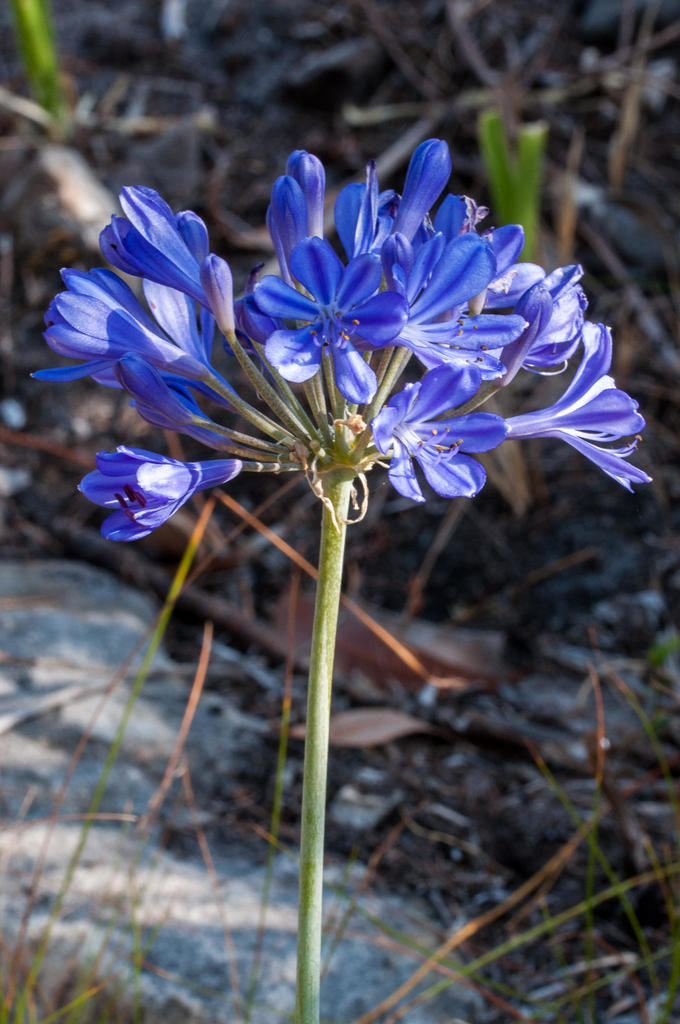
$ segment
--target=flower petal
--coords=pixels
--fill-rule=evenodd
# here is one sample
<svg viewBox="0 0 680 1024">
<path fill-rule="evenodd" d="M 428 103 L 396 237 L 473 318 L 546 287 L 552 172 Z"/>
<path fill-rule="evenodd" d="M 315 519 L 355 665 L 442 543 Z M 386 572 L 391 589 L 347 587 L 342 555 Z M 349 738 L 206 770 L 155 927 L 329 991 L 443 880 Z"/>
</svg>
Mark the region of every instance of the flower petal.
<svg viewBox="0 0 680 1024">
<path fill-rule="evenodd" d="M 312 335 L 312 328 L 309 327 L 297 330 L 276 330 L 265 343 L 265 357 L 279 372 L 288 381 L 299 383 L 309 380 L 319 370 L 321 359 L 321 348 L 318 337 Z"/>
<path fill-rule="evenodd" d="M 358 404 L 368 402 L 372 399 L 377 389 L 377 379 L 373 370 L 369 367 L 361 353 L 356 350 L 349 342 L 343 347 L 335 346 L 331 348 L 337 388 L 348 401 Z"/>
<path fill-rule="evenodd" d="M 144 295 L 153 314 L 158 323 L 170 338 L 183 350 L 200 362 L 207 362 L 207 354 L 204 349 L 203 342 L 199 335 L 194 302 L 184 293 L 149 280 L 143 280 Z"/>
<path fill-rule="evenodd" d="M 481 375 L 475 367 L 455 368 L 447 366 L 441 366 L 426 373 L 421 382 L 419 395 L 409 414 L 409 423 L 433 419 L 463 404 L 477 392 L 481 383 Z"/>
<path fill-rule="evenodd" d="M 381 346 L 390 343 L 399 335 L 408 318 L 408 307 L 404 298 L 396 293 L 386 291 L 374 296 L 351 311 L 351 330 L 374 346 Z"/>
<path fill-rule="evenodd" d="M 276 276 L 265 276 L 253 291 L 253 298 L 259 310 L 269 316 L 295 319 L 305 321 L 314 321 L 320 316 L 317 304 L 305 296 Z"/>
<path fill-rule="evenodd" d="M 435 492 L 444 497 L 452 498 L 457 497 L 474 497 L 482 488 L 486 480 L 486 474 L 484 468 L 475 460 L 464 455 L 456 454 L 450 458 L 433 459 L 425 454 L 415 455 L 428 482 Z"/>
<path fill-rule="evenodd" d="M 350 260 L 344 272 L 336 297 L 336 302 L 339 309 L 351 309 L 364 302 L 374 294 L 380 286 L 382 275 L 382 268 L 380 258 L 377 254 L 365 253 Z"/>
<path fill-rule="evenodd" d="M 560 438 L 568 443 L 596 465 L 608 475 L 631 492 L 633 483 L 639 484 L 651 482 L 651 477 L 638 467 L 626 461 L 628 455 L 632 454 L 631 446 L 620 450 L 604 448 L 578 437 L 565 432 L 559 434 Z"/>
<path fill-rule="evenodd" d="M 467 204 L 465 196 L 448 194 L 441 204 L 434 218 L 433 224 L 435 231 L 443 233 L 449 241 L 463 232 L 467 214 Z"/>
<path fill-rule="evenodd" d="M 339 258 L 328 242 L 324 239 L 314 237 L 302 240 L 292 252 L 290 259 L 290 268 L 293 275 L 307 290 L 320 305 L 329 305 L 334 299 L 343 275 L 343 266 Z"/>
<path fill-rule="evenodd" d="M 443 140 L 429 139 L 420 144 L 412 155 L 407 172 L 402 196 L 392 230 L 401 233 L 411 240 L 415 235 L 429 209 L 439 196 L 448 181 L 451 171 L 451 160 L 448 146 Z"/>
<path fill-rule="evenodd" d="M 388 470 L 388 478 L 393 487 L 403 496 L 419 503 L 425 502 L 425 498 L 418 483 L 410 455 L 404 446 L 396 439 L 394 445 L 394 452 Z"/>
<path fill-rule="evenodd" d="M 159 194 L 152 189 L 141 187 L 124 187 L 120 194 L 120 203 L 129 222 L 146 242 L 160 253 L 167 260 L 174 265 L 196 285 L 200 285 L 197 261 L 188 248 L 178 229 L 175 215 Z"/>
<path fill-rule="evenodd" d="M 495 259 L 490 244 L 475 234 L 464 234 L 447 244 L 426 288 L 412 307 L 411 318 L 421 322 L 433 319 L 481 293 L 493 278 L 495 271 Z"/>
<path fill-rule="evenodd" d="M 350 260 L 355 254 L 355 236 L 359 216 L 367 186 L 359 183 L 351 183 L 343 188 L 336 199 L 334 210 L 334 219 L 337 232 L 346 254 Z"/>
</svg>

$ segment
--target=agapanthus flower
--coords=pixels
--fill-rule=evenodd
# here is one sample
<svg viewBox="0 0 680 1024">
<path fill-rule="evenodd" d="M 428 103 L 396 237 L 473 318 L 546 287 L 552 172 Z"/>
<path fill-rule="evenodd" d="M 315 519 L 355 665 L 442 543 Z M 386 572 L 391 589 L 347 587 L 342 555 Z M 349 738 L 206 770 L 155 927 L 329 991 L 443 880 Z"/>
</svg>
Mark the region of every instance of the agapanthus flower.
<svg viewBox="0 0 680 1024">
<path fill-rule="evenodd" d="M 210 361 L 214 332 L 214 318 L 203 308 L 197 321 L 194 302 L 184 293 L 148 280 L 144 280 L 144 293 L 155 320 L 150 316 L 130 289 L 116 274 L 103 267 L 86 272 L 66 270 L 61 273 L 67 290 L 58 294 L 49 306 L 45 319 L 47 327 L 44 336 L 49 346 L 58 354 L 86 361 L 78 365 L 39 371 L 33 376 L 48 380 L 71 380 L 91 375 L 101 383 L 118 386 L 111 366 L 123 356 L 134 352 L 160 370 L 198 380 L 215 376 Z"/>
<path fill-rule="evenodd" d="M 304 195 L 307 213 L 308 236 L 323 237 L 324 228 L 325 171 L 320 159 L 304 150 L 296 150 L 289 156 L 286 167 L 286 174 L 293 178 L 299 185 Z"/>
<path fill-rule="evenodd" d="M 145 278 L 182 291 L 200 303 L 206 303 L 200 279 L 200 265 L 209 253 L 207 228 L 201 219 L 190 210 L 174 214 L 166 202 L 152 189 L 145 187 L 124 187 L 120 194 L 120 202 L 126 217 L 113 216 L 111 223 L 100 234 L 100 245 L 104 255 L 112 265 L 127 273 Z"/>
<path fill-rule="evenodd" d="M 423 230 L 429 209 L 439 196 L 446 184 L 451 172 L 451 160 L 448 147 L 443 140 L 429 139 L 420 144 L 413 153 L 407 172 L 402 196 L 391 190 L 379 193 L 375 163 L 371 160 L 367 167 L 366 185 L 351 183 L 340 192 L 335 205 L 335 221 L 340 239 L 349 258 L 368 252 L 380 252 L 383 244 L 390 234 L 398 233 L 412 242 L 418 234 L 420 242 L 426 240 L 428 232 Z"/>
<path fill-rule="evenodd" d="M 276 179 L 272 189 L 271 202 L 266 213 L 266 225 L 273 243 L 283 280 L 292 286 L 292 277 L 289 263 L 292 252 L 298 244 L 308 237 L 308 214 L 305 196 L 298 182 L 290 175 L 285 175 Z"/>
<path fill-rule="evenodd" d="M 443 234 L 436 233 L 416 250 L 404 236 L 396 233 L 385 242 L 381 253 L 387 284 L 405 297 L 409 304 L 408 319 L 396 342 L 412 350 L 428 369 L 443 364 L 461 365 L 475 363 L 485 377 L 500 377 L 504 368 L 498 348 L 516 339 L 527 326 L 523 316 L 486 314 L 470 316 L 470 301 L 484 291 L 497 272 L 494 251 L 487 241 L 474 233 L 465 233 L 447 242 Z"/>
<path fill-rule="evenodd" d="M 646 424 L 636 403 L 628 394 L 617 388 L 613 379 L 608 375 L 612 357 L 611 333 L 605 325 L 585 323 L 582 334 L 584 353 L 580 366 L 561 398 L 549 408 L 511 417 L 507 421 L 508 439 L 555 437 L 566 441 L 626 488 L 632 490 L 631 484 L 649 482 L 650 478 L 645 472 L 624 460 L 636 449 L 637 439 L 619 448 L 605 447 L 609 443 L 638 434 Z"/>
<path fill-rule="evenodd" d="M 161 525 L 198 491 L 226 483 L 240 472 L 243 463 L 235 459 L 200 462 L 181 462 L 149 451 L 121 446 L 114 452 L 100 452 L 96 457 L 97 469 L 87 474 L 78 487 L 89 500 L 106 508 L 114 509 L 101 526 L 101 533 L 107 540 L 130 541 L 142 538 Z"/>
<path fill-rule="evenodd" d="M 372 422 L 373 436 L 377 449 L 385 455 L 392 453 L 388 471 L 389 480 L 400 494 L 420 503 L 425 500 L 414 470 L 413 459 L 418 462 L 428 483 L 439 494 L 445 497 L 472 496 L 477 494 L 486 480 L 485 470 L 480 463 L 464 453 L 486 451 L 496 447 L 504 440 L 507 430 L 504 419 L 491 413 L 475 412 L 459 416 L 451 415 L 451 410 L 469 400 L 478 390 L 482 378 L 474 367 L 458 368 L 442 366 L 427 372 L 421 381 L 408 384 L 388 402 Z"/>
<path fill-rule="evenodd" d="M 92 499 L 114 510 L 102 532 L 117 540 L 147 535 L 197 490 L 229 479 L 243 468 L 261 473 L 306 469 L 316 489 L 338 466 L 362 474 L 383 457 L 389 460 L 388 477 L 399 493 L 415 501 L 424 501 L 417 466 L 436 493 L 450 497 L 475 495 L 485 483 L 484 467 L 471 456 L 498 446 L 507 438 L 562 437 L 626 487 L 650 478 L 626 461 L 636 442 L 613 448 L 613 442 L 635 436 L 645 424 L 634 403 L 610 378 L 611 339 L 603 325 L 584 325 L 585 299 L 579 266 L 560 267 L 548 274 L 536 264 L 521 262 L 525 234 L 518 224 L 481 229 L 488 210 L 466 196 L 448 194 L 433 212 L 452 170 L 448 147 L 442 140 L 428 139 L 415 149 L 401 191 L 380 190 L 375 162 L 368 161 L 365 183 L 345 186 L 335 202 L 335 226 L 347 259 L 344 263 L 324 236 L 325 171 L 317 156 L 295 149 L 274 186 L 266 217 L 281 271 L 258 282 L 261 265 L 252 269 L 243 297 L 234 303 L 232 272 L 226 260 L 211 252 L 205 223 L 191 210 L 176 214 L 152 188 L 124 188 L 120 196 L 123 212 L 101 234 L 102 250 L 114 267 L 140 278 L 146 304 L 111 270 L 63 271 L 65 290 L 55 297 L 47 311 L 45 339 L 56 353 L 78 360 L 78 365 L 40 371 L 34 376 L 54 381 L 90 376 L 106 386 L 126 389 L 140 415 L 153 425 L 182 432 L 217 451 L 245 458 L 185 463 L 129 447 L 98 455 L 98 469 L 83 480 L 82 489 Z M 496 388 L 508 385 L 521 368 L 539 374 L 561 372 L 582 341 L 583 361 L 561 399 L 549 408 L 504 419 L 478 409 Z M 236 393 L 213 364 L 221 349 L 238 360 L 238 372 L 267 410 Z M 427 370 L 422 379 L 393 392 L 412 352 Z M 219 411 L 245 419 L 258 436 L 243 431 L 241 422 L 219 423 Z M 303 395 L 288 385 L 313 380 Z M 341 398 L 364 409 L 343 409 Z"/>
<path fill-rule="evenodd" d="M 260 311 L 272 317 L 297 321 L 302 327 L 277 329 L 265 343 L 265 356 L 286 380 L 299 383 L 308 380 L 320 369 L 323 348 L 327 347 L 332 357 L 336 383 L 341 394 L 351 402 L 369 402 L 376 390 L 376 376 L 354 344 L 356 338 L 375 346 L 388 343 L 398 335 L 407 318 L 406 301 L 394 292 L 386 291 L 378 294 L 382 273 L 379 259 L 369 253 L 356 257 L 345 267 L 327 241 L 314 237 L 299 243 L 290 256 L 290 267 L 293 275 L 309 294 L 304 295 L 277 277 L 267 275 L 255 289 L 254 299 Z"/>
<path fill-rule="evenodd" d="M 583 274 L 582 268 L 577 265 L 558 268 L 538 281 L 523 294 L 514 307 L 514 312 L 524 317 L 528 323 L 528 327 L 519 339 L 504 349 L 503 355 L 506 371 L 503 380 L 504 385 L 509 384 L 521 367 L 536 373 L 560 371 L 566 368 L 567 362 L 577 348 L 580 341 L 587 301 L 579 282 Z"/>
<path fill-rule="evenodd" d="M 344 187 L 337 197 L 334 209 L 334 220 L 339 237 L 348 259 L 369 252 L 380 253 L 382 246 L 391 233 L 394 222 L 394 215 L 400 199 L 394 190 L 379 191 L 375 161 L 369 161 L 366 171 L 366 184 L 352 183 Z"/>
<path fill-rule="evenodd" d="M 167 375 L 163 376 L 149 363 L 133 354 L 121 358 L 113 367 L 113 371 L 121 386 L 132 396 L 136 410 L 143 419 L 158 427 L 183 433 L 214 449 L 224 448 L 224 437 L 200 407 L 183 379 Z"/>
<path fill-rule="evenodd" d="M 475 231 L 478 223 L 485 219 L 489 212 L 487 207 L 478 205 L 475 200 L 467 196 L 448 194 L 442 202 L 433 219 L 434 231 L 443 233 L 448 241 L 464 233 Z"/>
<path fill-rule="evenodd" d="M 429 139 L 420 144 L 413 153 L 407 171 L 403 192 L 398 205 L 392 229 L 392 233 L 399 233 L 410 240 L 416 235 L 433 203 L 437 200 L 448 180 L 451 173 L 451 160 L 448 146 L 443 140 Z"/>
</svg>

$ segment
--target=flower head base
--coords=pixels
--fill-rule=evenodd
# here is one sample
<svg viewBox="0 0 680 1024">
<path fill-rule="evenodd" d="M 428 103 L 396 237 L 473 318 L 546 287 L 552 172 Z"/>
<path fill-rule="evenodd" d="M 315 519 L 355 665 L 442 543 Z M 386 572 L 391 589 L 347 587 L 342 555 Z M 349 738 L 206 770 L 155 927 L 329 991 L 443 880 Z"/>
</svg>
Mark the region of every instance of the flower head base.
<svg viewBox="0 0 680 1024">
<path fill-rule="evenodd" d="M 210 462 L 180 462 L 148 451 L 121 446 L 114 453 L 100 452 L 97 456 L 97 469 L 88 474 L 80 483 L 79 488 L 85 496 L 95 503 L 116 510 L 102 523 L 101 534 L 109 540 L 124 541 L 137 540 L 147 535 L 163 523 L 198 491 L 227 482 L 240 472 L 242 465 L 239 460 L 217 460 Z"/>
</svg>

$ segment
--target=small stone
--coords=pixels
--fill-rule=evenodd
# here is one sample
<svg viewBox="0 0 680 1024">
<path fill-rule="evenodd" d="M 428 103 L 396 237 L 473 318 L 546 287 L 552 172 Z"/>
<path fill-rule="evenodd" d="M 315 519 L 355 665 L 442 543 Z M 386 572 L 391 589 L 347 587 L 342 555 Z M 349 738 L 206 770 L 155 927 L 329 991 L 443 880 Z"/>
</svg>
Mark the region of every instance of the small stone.
<svg viewBox="0 0 680 1024">
<path fill-rule="evenodd" d="M 0 497 L 7 498 L 24 490 L 30 486 L 32 479 L 30 472 L 23 467 L 11 468 L 0 466 Z"/>
<path fill-rule="evenodd" d="M 21 430 L 26 426 L 27 418 L 25 410 L 22 404 L 17 399 L 9 397 L 0 401 L 0 417 L 8 428 L 15 430 Z"/>
<path fill-rule="evenodd" d="M 366 793 L 351 784 L 346 784 L 338 792 L 329 809 L 329 816 L 334 823 L 358 832 L 373 830 L 394 808 L 404 796 L 398 789 L 386 794 Z"/>
</svg>

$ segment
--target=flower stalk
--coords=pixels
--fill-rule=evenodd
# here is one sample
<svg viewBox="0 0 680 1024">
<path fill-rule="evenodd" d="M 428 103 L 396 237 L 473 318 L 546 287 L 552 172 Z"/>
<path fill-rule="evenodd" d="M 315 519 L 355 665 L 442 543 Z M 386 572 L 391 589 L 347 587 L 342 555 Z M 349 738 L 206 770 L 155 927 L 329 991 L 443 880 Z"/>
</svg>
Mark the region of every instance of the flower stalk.
<svg viewBox="0 0 680 1024">
<path fill-rule="evenodd" d="M 117 270 L 141 279 L 144 302 L 111 269 L 63 270 L 64 286 L 47 309 L 45 338 L 55 353 L 80 362 L 36 371 L 35 378 L 57 382 L 91 377 L 103 386 L 125 389 L 140 416 L 155 427 L 178 431 L 211 450 L 236 456 L 186 462 L 126 445 L 97 455 L 97 466 L 79 485 L 87 498 L 109 511 L 100 530 L 111 541 L 142 540 L 200 491 L 227 483 L 242 472 L 300 472 L 322 505 L 322 528 L 310 666 L 302 802 L 296 1024 L 319 1023 L 324 836 L 332 678 L 348 509 L 352 499 L 357 523 L 367 511 L 369 470 L 386 467 L 393 490 L 412 502 L 425 502 L 429 490 L 443 498 L 475 497 L 487 478 L 477 454 L 526 438 L 560 438 L 629 490 L 651 478 L 630 461 L 645 422 L 635 403 L 611 378 L 612 342 L 607 326 L 586 323 L 581 266 L 560 267 L 548 274 L 535 264 L 518 261 L 526 236 L 517 224 L 479 231 L 487 210 L 466 196 L 449 194 L 431 211 L 448 180 L 451 164 L 446 142 L 432 138 L 418 146 L 410 161 L 402 195 L 380 191 L 374 162 L 368 162 L 366 185 L 350 184 L 338 194 L 334 223 L 346 260 L 323 237 L 325 172 L 318 158 L 296 149 L 274 186 L 267 219 L 281 273 L 258 280 L 260 267 L 253 268 L 243 298 L 234 301 L 232 272 L 224 259 L 210 252 L 207 226 L 191 211 L 175 213 L 152 188 L 126 186 L 119 197 L 125 217 L 115 216 L 101 234 L 102 253 Z M 551 406 L 505 417 L 477 409 L 520 373 L 560 374 L 578 350 L 581 360 L 561 398 Z M 233 356 L 245 375 L 246 398 L 231 384 L 228 357 Z M 352 488 L 356 477 L 364 490 L 360 508 Z M 239 415 L 264 437 L 242 431 Z"/>
<path fill-rule="evenodd" d="M 318 575 L 309 675 L 303 783 L 300 854 L 297 983 L 295 1024 L 319 1024 L 320 1003 L 323 872 L 325 814 L 332 677 L 343 566 L 347 516 L 353 477 L 352 471 L 337 471 L 325 479 Z"/>
</svg>

